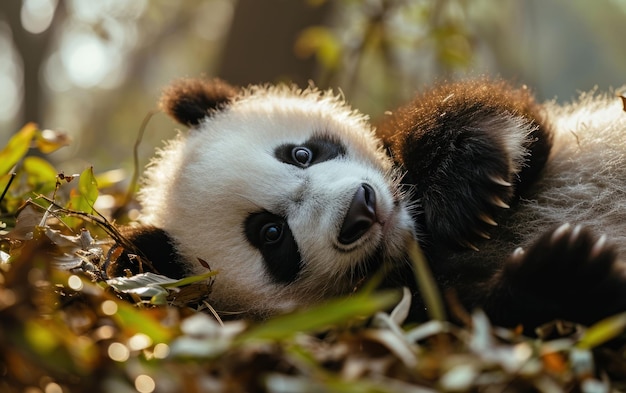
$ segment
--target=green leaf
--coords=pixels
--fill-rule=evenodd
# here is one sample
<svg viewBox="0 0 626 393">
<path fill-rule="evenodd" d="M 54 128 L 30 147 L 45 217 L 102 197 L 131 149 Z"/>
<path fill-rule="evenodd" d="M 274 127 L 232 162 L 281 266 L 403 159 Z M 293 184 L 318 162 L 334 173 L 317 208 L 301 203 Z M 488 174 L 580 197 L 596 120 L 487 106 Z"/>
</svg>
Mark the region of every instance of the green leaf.
<svg viewBox="0 0 626 393">
<path fill-rule="evenodd" d="M 586 331 L 576 346 L 583 349 L 591 349 L 615 338 L 626 330 L 626 313 L 622 313 L 603 319 L 592 326 Z"/>
<path fill-rule="evenodd" d="M 98 197 L 98 187 L 96 179 L 93 172 L 93 167 L 89 167 L 82 172 L 79 179 L 78 188 L 79 193 L 91 210 L 96 201 Z"/>
<path fill-rule="evenodd" d="M 56 182 L 57 170 L 47 161 L 41 157 L 29 156 L 24 159 L 22 168 L 26 174 L 26 180 L 28 185 L 33 192 L 44 194 L 54 190 Z"/>
<path fill-rule="evenodd" d="M 24 327 L 24 334 L 30 345 L 34 349 L 42 355 L 48 355 L 56 349 L 59 345 L 59 339 L 55 334 L 54 330 L 42 325 L 40 320 L 26 320 Z"/>
<path fill-rule="evenodd" d="M 239 343 L 251 340 L 283 340 L 302 332 L 313 332 L 325 329 L 333 325 L 343 323 L 352 318 L 370 316 L 376 312 L 392 306 L 400 300 L 400 291 L 384 291 L 370 294 L 359 293 L 349 297 L 336 299 L 323 304 L 305 310 L 279 316 L 254 327 L 239 337 Z"/>
<path fill-rule="evenodd" d="M 93 207 L 98 195 L 98 187 L 96 179 L 93 172 L 93 167 L 89 167 L 80 174 L 78 185 L 76 189 L 71 190 L 70 195 L 70 199 L 67 205 L 67 208 L 73 210 L 91 214 L 93 211 Z M 72 228 L 77 228 L 82 223 L 81 219 L 73 217 L 64 217 L 63 220 L 65 224 Z"/>
<path fill-rule="evenodd" d="M 163 287 L 168 288 L 176 288 L 187 285 L 206 280 L 218 274 L 218 271 L 210 271 L 200 275 L 196 275 L 183 278 L 177 281 L 162 284 Z"/>
<path fill-rule="evenodd" d="M 71 140 L 67 133 L 61 131 L 51 130 L 44 130 L 36 134 L 35 145 L 39 151 L 45 154 L 51 153 L 61 148 L 70 144 Z"/>
<path fill-rule="evenodd" d="M 10 199 L 10 194 L 8 194 L 8 190 L 15 179 L 16 175 L 14 174 L 7 174 L 3 175 L 0 175 L 0 202 L 5 201 L 5 197 L 9 196 Z M 13 210 L 8 210 L 11 211 Z"/>
<path fill-rule="evenodd" d="M 165 327 L 155 318 L 153 318 L 147 309 L 138 309 L 123 301 L 116 300 L 117 308 L 116 313 L 112 316 L 129 335 L 137 333 L 143 333 L 152 339 L 153 343 L 164 343 L 169 341 L 172 336 L 172 332 Z"/>
<path fill-rule="evenodd" d="M 70 197 L 70 201 L 68 205 L 68 208 L 79 211 L 89 213 L 93 212 L 93 206 L 98 196 L 97 182 L 93 172 L 93 167 L 89 167 L 80 174 L 78 186 L 76 190 L 72 190 Z"/>
<path fill-rule="evenodd" d="M 112 187 L 121 183 L 129 177 L 125 170 L 121 169 L 116 169 L 97 174 L 96 179 L 99 189 L 104 189 Z"/>
<path fill-rule="evenodd" d="M 0 151 L 0 175 L 7 174 L 26 154 L 37 131 L 37 126 L 33 123 L 28 123 L 17 133 L 10 139 L 8 143 L 2 151 Z"/>
<path fill-rule="evenodd" d="M 60 373 L 82 374 L 87 371 L 88 366 L 96 361 L 98 356 L 94 346 L 87 340 L 80 341 L 65 325 L 59 325 L 55 320 L 37 319 L 24 321 L 23 328 L 10 331 L 8 339 L 21 350 L 37 358 L 41 368 L 51 374 Z"/>
<path fill-rule="evenodd" d="M 162 292 L 156 293 L 155 295 L 151 297 L 150 302 L 151 304 L 156 305 L 166 305 L 167 303 L 167 298 L 168 294 L 166 290 Z"/>
</svg>

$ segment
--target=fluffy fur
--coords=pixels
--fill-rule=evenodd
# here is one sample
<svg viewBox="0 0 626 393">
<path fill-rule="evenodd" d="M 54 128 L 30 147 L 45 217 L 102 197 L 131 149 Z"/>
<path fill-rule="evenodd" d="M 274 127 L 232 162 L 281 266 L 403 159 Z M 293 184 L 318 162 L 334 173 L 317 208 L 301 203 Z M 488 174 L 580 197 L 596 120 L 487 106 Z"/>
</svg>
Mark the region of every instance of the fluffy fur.
<svg viewBox="0 0 626 393">
<path fill-rule="evenodd" d="M 213 286 L 211 298 L 221 311 L 265 315 L 318 301 L 326 297 L 350 291 L 360 277 L 358 264 L 379 246 L 378 241 L 365 242 L 348 254 L 332 235 L 339 229 L 345 210 L 358 185 L 365 179 L 378 187 L 379 207 L 383 216 L 395 215 L 399 225 L 388 230 L 397 232 L 410 230 L 412 223 L 407 211 L 394 205 L 398 196 L 387 186 L 396 182 L 392 163 L 386 156 L 365 117 L 349 109 L 338 97 L 312 89 L 300 91 L 284 87 L 253 87 L 235 96 L 226 108 L 214 112 L 198 125 L 198 129 L 169 141 L 147 170 L 145 184 L 140 194 L 143 205 L 143 221 L 163 230 L 173 238 L 187 274 L 207 271 L 196 259 L 201 258 L 220 273 Z M 295 233 L 302 259 L 307 261 L 297 281 L 286 286 L 269 279 L 261 256 L 243 235 L 243 221 L 251 212 L 266 210 L 289 218 L 290 229 Z M 305 141 L 315 134 L 341 137 L 347 152 L 345 158 L 320 163 L 304 170 L 278 161 L 274 156 L 274 149 L 281 144 Z M 186 96 L 189 80 L 178 85 L 185 88 L 162 100 L 165 110 L 174 115 L 182 112 L 178 107 L 180 96 Z M 383 246 L 398 255 L 403 244 L 402 236 L 394 235 Z M 372 238 L 380 237 L 380 233 L 371 233 Z"/>
<path fill-rule="evenodd" d="M 133 229 L 128 235 L 155 270 L 176 276 L 205 272 L 205 263 L 218 272 L 210 298 L 217 310 L 261 317 L 311 304 L 349 291 L 387 262 L 391 267 L 387 285 L 410 285 L 415 295 L 413 317 L 424 318 L 424 310 L 405 253 L 406 240 L 412 236 L 420 241 L 442 290 L 454 290 L 465 307 L 483 307 L 496 323 L 532 327 L 558 317 L 588 323 L 626 308 L 626 274 L 617 254 L 626 251 L 626 216 L 624 188 L 626 181 L 626 116 L 618 103 L 608 97 L 583 96 L 579 102 L 563 107 L 552 103 L 537 105 L 527 88 L 515 89 L 503 82 L 477 81 L 441 85 L 419 95 L 405 106 L 387 114 L 374 129 L 366 117 L 349 108 L 342 98 L 313 88 L 303 90 L 281 86 L 254 86 L 240 90 L 218 81 L 182 80 L 167 88 L 161 107 L 179 122 L 194 128 L 168 142 L 148 167 L 140 196 L 145 226 Z M 109 270 L 117 275 L 124 269 L 139 270 L 126 252 Z M 150 245 L 159 244 L 158 252 Z"/>
</svg>

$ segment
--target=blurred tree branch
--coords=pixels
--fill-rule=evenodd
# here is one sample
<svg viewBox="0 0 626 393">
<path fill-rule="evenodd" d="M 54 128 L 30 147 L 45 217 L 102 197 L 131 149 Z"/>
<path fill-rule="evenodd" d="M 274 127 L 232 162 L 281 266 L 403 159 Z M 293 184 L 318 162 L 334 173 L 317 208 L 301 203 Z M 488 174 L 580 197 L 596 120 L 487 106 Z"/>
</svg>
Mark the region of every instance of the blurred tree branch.
<svg viewBox="0 0 626 393">
<path fill-rule="evenodd" d="M 243 85 L 254 83 L 276 82 L 280 80 L 286 80 L 303 86 L 316 76 L 317 62 L 312 58 L 302 59 L 295 56 L 294 49 L 296 38 L 302 30 L 309 26 L 327 24 L 332 10 L 332 1 L 314 7 L 302 0 L 268 0 L 264 1 L 252 0 L 238 0 L 230 32 L 225 43 L 218 75 L 234 84 Z"/>
<path fill-rule="evenodd" d="M 8 24 L 11 30 L 14 46 L 21 59 L 23 76 L 22 80 L 23 92 L 19 123 L 35 122 L 40 123 L 43 119 L 43 112 L 42 105 L 43 101 L 40 74 L 41 68 L 49 53 L 50 45 L 55 40 L 56 28 L 60 25 L 59 21 L 63 20 L 66 16 L 65 0 L 59 1 L 49 28 L 43 32 L 38 34 L 31 33 L 24 29 L 21 23 L 21 15 L 22 1 L 0 1 L 0 15 L 4 15 L 4 19 Z"/>
<path fill-rule="evenodd" d="M 126 91 L 145 93 L 145 85 L 150 82 L 144 77 L 148 72 L 149 67 L 158 59 L 157 55 L 168 38 L 190 24 L 195 15 L 193 7 L 181 7 L 175 14 L 171 14 L 164 25 L 152 35 L 146 38 L 142 45 L 137 47 L 127 55 L 127 61 L 125 81 Z M 130 107 L 136 96 L 120 96 L 113 100 L 110 94 L 103 94 L 97 97 L 97 105 L 98 110 L 93 112 L 90 123 L 90 132 L 83 135 L 83 144 L 96 144 L 101 135 L 106 135 L 111 126 L 109 119 L 114 118 L 120 107 L 120 101 L 126 101 Z M 139 126 L 139 122 L 130 126 L 129 132 L 134 133 Z M 146 113 L 142 113 L 137 118 L 138 122 Z M 111 94 L 117 94 L 114 90 Z M 186 76 L 182 74 L 177 77 Z"/>
</svg>

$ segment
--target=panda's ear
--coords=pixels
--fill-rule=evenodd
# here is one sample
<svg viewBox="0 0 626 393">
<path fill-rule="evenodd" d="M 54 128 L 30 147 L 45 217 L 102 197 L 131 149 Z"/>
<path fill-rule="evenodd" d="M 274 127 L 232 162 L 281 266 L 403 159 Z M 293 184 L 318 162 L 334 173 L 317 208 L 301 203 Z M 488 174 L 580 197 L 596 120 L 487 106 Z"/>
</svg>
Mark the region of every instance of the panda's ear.
<svg viewBox="0 0 626 393">
<path fill-rule="evenodd" d="M 180 123 L 192 127 L 198 125 L 200 121 L 210 115 L 213 110 L 218 110 L 226 106 L 233 97 L 237 95 L 238 91 L 236 88 L 221 80 L 217 79 L 208 80 L 206 79 L 179 79 L 164 90 L 160 102 L 160 106 L 163 111 Z"/>
</svg>

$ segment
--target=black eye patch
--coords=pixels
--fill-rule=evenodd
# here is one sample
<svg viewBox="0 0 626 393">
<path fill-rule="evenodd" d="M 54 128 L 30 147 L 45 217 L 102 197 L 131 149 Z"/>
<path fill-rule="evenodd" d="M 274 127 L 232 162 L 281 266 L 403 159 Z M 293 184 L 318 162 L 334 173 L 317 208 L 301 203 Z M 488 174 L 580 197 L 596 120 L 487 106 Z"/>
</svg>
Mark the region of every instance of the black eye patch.
<svg viewBox="0 0 626 393">
<path fill-rule="evenodd" d="M 301 144 L 284 144 L 277 147 L 274 152 L 275 156 L 279 161 L 303 168 L 319 163 L 333 159 L 346 154 L 346 149 L 337 139 L 326 135 L 316 135 Z"/>
<path fill-rule="evenodd" d="M 259 250 L 263 257 L 267 270 L 274 281 L 278 283 L 288 284 L 296 280 L 302 266 L 301 258 L 296 241 L 285 219 L 277 215 L 264 211 L 249 214 L 244 224 L 244 232 L 250 244 Z"/>
</svg>

